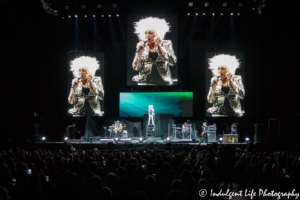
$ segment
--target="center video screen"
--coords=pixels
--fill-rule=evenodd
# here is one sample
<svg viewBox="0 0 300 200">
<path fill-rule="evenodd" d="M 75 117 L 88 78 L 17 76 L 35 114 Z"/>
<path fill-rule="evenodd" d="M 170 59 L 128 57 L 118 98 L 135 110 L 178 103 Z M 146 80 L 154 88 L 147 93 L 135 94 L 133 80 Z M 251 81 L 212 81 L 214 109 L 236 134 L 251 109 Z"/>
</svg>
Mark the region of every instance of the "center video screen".
<svg viewBox="0 0 300 200">
<path fill-rule="evenodd" d="M 174 117 L 193 117 L 193 92 L 144 92 L 140 93 L 120 93 L 119 117 L 142 117 L 146 114 L 148 114 L 148 105 L 153 105 L 154 113 L 165 114 L 174 114 Z"/>
<path fill-rule="evenodd" d="M 137 85 L 141 86 L 146 85 L 178 85 L 178 44 L 177 42 L 178 38 L 177 15 L 164 15 L 155 14 L 151 15 L 128 15 L 128 34 L 127 77 L 127 85 Z"/>
<path fill-rule="evenodd" d="M 206 92 L 207 96 L 206 107 L 206 117 L 242 117 L 245 113 L 245 104 L 244 69 L 244 53 L 238 52 L 230 53 L 232 52 L 224 53 L 206 52 Z"/>
<path fill-rule="evenodd" d="M 77 117 L 92 116 L 96 116 L 100 117 L 104 115 L 104 102 L 103 104 L 105 90 L 103 85 L 104 79 L 104 53 L 69 53 L 67 57 L 68 58 L 68 62 L 66 70 L 68 71 L 67 76 L 67 84 L 68 92 L 66 96 L 66 99 L 68 102 L 67 110 L 68 116 Z"/>
</svg>

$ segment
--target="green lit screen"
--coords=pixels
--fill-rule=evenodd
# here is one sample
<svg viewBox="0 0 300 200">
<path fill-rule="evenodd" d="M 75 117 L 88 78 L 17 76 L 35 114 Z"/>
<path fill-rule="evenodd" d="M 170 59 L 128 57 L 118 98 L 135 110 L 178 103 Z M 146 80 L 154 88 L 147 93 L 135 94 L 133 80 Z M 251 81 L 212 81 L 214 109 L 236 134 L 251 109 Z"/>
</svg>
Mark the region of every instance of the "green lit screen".
<svg viewBox="0 0 300 200">
<path fill-rule="evenodd" d="M 153 104 L 154 113 L 161 114 L 174 114 L 175 117 L 193 117 L 193 92 L 144 92 L 142 93 L 120 93 L 120 102 L 119 117 L 142 117 L 146 114 L 148 114 L 148 106 Z"/>
</svg>

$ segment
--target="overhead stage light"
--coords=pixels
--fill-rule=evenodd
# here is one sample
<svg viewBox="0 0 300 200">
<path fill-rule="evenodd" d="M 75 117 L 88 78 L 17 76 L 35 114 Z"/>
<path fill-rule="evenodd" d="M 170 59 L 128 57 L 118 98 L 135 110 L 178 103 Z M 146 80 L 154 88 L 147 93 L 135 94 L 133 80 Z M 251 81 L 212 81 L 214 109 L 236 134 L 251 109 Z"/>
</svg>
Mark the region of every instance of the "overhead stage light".
<svg viewBox="0 0 300 200">
<path fill-rule="evenodd" d="M 46 137 L 42 137 L 42 141 L 45 141 L 46 139 Z"/>
<path fill-rule="evenodd" d="M 113 4 L 113 8 L 117 8 L 117 4 Z"/>
<path fill-rule="evenodd" d="M 99 5 L 98 3 L 97 8 L 101 8 L 102 7 L 100 3 Z"/>
<path fill-rule="evenodd" d="M 223 7 L 227 7 L 227 2 L 223 2 Z"/>
<path fill-rule="evenodd" d="M 209 2 L 205 2 L 204 5 L 206 7 L 210 6 L 209 5 Z"/>
<path fill-rule="evenodd" d="M 233 13 L 231 13 L 231 16 L 233 16 Z"/>
<path fill-rule="evenodd" d="M 110 17 L 111 17 L 111 15 L 107 15 Z"/>
<path fill-rule="evenodd" d="M 82 9 L 86 9 L 86 5 L 82 5 Z"/>
<path fill-rule="evenodd" d="M 92 16 L 95 17 L 95 15 Z"/>
<path fill-rule="evenodd" d="M 143 143 L 143 138 L 139 138 L 139 143 Z"/>
<path fill-rule="evenodd" d="M 64 140 L 67 141 L 68 141 L 68 137 L 65 137 Z"/>
<path fill-rule="evenodd" d="M 87 15 L 84 16 L 87 17 Z"/>
<path fill-rule="evenodd" d="M 69 17 L 70 18 L 71 18 L 70 14 Z"/>
<path fill-rule="evenodd" d="M 61 18 L 64 19 L 64 17 Z"/>
<path fill-rule="evenodd" d="M 187 15 L 190 15 L 190 13 L 187 13 Z"/>
<path fill-rule="evenodd" d="M 188 3 L 189 7 L 193 7 L 193 2 L 190 2 Z"/>
<path fill-rule="evenodd" d="M 196 16 L 198 16 L 198 13 L 196 13 Z"/>
<path fill-rule="evenodd" d="M 53 11 L 56 13 L 57 13 L 57 10 Z"/>
<path fill-rule="evenodd" d="M 77 18 L 77 15 L 75 15 L 75 18 Z"/>
<path fill-rule="evenodd" d="M 239 3 L 239 7 L 242 7 L 243 5 L 243 3 Z"/>
<path fill-rule="evenodd" d="M 216 13 L 212 13 L 213 17 L 215 14 Z"/>
<path fill-rule="evenodd" d="M 223 13 L 221 13 L 221 16 L 223 16 Z"/>
<path fill-rule="evenodd" d="M 205 15 L 205 13 L 202 14 Z"/>
<path fill-rule="evenodd" d="M 119 17 L 119 14 L 115 15 L 118 17 Z"/>
<path fill-rule="evenodd" d="M 240 13 L 237 14 L 240 15 Z"/>
<path fill-rule="evenodd" d="M 65 6 L 65 9 L 68 10 L 69 8 L 69 6 Z"/>
<path fill-rule="evenodd" d="M 104 17 L 104 15 L 101 15 L 101 17 Z"/>
</svg>

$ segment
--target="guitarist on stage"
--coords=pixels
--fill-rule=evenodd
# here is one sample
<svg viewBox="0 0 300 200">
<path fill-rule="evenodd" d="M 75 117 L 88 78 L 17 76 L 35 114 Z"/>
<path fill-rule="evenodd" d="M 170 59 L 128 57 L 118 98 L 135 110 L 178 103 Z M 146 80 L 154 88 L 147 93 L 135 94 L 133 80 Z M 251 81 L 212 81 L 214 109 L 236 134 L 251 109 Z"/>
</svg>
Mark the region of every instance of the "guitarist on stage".
<svg viewBox="0 0 300 200">
<path fill-rule="evenodd" d="M 115 123 L 115 130 L 116 136 L 115 134 L 116 138 L 118 135 L 120 138 L 120 133 L 121 133 L 123 129 L 122 125 L 119 121 L 118 119 Z"/>
<path fill-rule="evenodd" d="M 206 144 L 208 141 L 207 134 L 208 128 L 206 122 L 204 122 L 202 127 L 203 131 L 202 130 L 201 136 L 203 139 L 206 138 L 205 140 Z"/>
</svg>

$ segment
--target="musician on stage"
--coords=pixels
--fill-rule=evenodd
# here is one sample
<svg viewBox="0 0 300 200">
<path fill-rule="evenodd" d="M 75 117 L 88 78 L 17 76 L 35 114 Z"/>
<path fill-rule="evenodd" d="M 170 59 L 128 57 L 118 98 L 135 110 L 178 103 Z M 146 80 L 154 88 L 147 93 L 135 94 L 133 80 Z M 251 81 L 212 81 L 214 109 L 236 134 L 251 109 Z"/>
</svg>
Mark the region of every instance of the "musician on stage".
<svg viewBox="0 0 300 200">
<path fill-rule="evenodd" d="M 154 118 L 154 110 L 153 105 L 149 105 L 148 108 L 149 106 L 148 115 L 149 115 L 148 118 L 148 125 L 155 125 L 154 120 L 153 116 Z M 152 124 L 151 122 L 152 120 Z"/>
<path fill-rule="evenodd" d="M 189 139 L 190 137 L 190 130 L 188 126 L 187 122 L 184 122 L 183 127 L 182 125 L 182 130 L 183 138 Z"/>
<path fill-rule="evenodd" d="M 205 141 L 207 144 L 208 140 L 207 135 L 208 127 L 206 123 L 207 122 L 204 122 L 202 128 L 203 130 L 201 136 L 203 140 L 205 137 Z"/>
<path fill-rule="evenodd" d="M 75 123 L 69 127 L 70 138 L 68 139 L 76 139 L 75 136 L 75 132 L 80 133 L 76 128 L 75 126 L 77 125 Z"/>
<path fill-rule="evenodd" d="M 118 120 L 116 121 L 114 127 L 115 125 L 115 133 L 116 133 L 115 137 L 118 137 L 116 136 L 120 135 L 121 131 L 122 133 L 123 127 L 119 120 Z"/>
<path fill-rule="evenodd" d="M 237 134 L 237 123 L 233 123 L 231 126 L 231 134 Z"/>
</svg>

